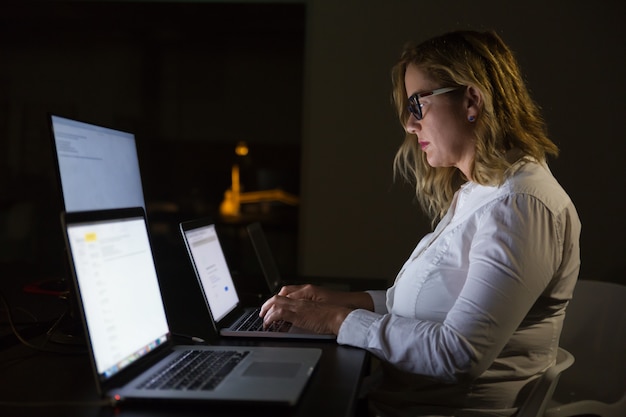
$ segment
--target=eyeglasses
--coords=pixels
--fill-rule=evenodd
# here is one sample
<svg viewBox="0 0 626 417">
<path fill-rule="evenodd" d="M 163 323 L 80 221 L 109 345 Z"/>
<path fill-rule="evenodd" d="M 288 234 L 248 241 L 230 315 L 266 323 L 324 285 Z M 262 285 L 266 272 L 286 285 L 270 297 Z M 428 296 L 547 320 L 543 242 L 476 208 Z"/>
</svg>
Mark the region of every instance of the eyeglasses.
<svg viewBox="0 0 626 417">
<path fill-rule="evenodd" d="M 459 87 L 446 87 L 433 90 L 428 92 L 418 93 L 414 94 L 408 98 L 409 103 L 408 106 L 408 111 L 418 120 L 423 120 L 423 115 L 422 110 L 423 104 L 419 102 L 420 98 L 442 94 L 456 90 Z"/>
</svg>

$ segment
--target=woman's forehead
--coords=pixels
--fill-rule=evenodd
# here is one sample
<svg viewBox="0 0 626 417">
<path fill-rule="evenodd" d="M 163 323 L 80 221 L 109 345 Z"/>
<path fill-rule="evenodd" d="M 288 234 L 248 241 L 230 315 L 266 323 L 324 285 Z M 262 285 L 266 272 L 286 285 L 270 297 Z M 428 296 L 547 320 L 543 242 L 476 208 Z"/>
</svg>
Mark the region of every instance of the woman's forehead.
<svg viewBox="0 0 626 417">
<path fill-rule="evenodd" d="M 431 78 L 427 76 L 426 72 L 414 64 L 409 64 L 405 71 L 405 87 L 407 91 L 407 94 L 411 95 L 415 93 L 426 91 L 435 88 L 434 82 Z"/>
</svg>

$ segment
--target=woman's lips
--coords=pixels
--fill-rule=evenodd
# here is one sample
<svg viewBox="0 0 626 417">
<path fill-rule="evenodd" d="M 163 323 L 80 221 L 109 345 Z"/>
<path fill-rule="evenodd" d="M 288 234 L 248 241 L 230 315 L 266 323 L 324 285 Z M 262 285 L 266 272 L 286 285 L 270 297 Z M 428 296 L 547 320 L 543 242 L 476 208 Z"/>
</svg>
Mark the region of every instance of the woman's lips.
<svg viewBox="0 0 626 417">
<path fill-rule="evenodd" d="M 420 141 L 419 144 L 422 150 L 424 150 L 429 144 L 429 142 L 424 141 Z"/>
</svg>

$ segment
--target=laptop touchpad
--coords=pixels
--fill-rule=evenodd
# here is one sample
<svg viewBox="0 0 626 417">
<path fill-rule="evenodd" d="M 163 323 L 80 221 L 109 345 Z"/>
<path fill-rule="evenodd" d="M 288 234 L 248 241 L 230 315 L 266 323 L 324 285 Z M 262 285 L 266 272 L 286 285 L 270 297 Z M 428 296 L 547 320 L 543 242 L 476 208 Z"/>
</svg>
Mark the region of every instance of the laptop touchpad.
<svg viewBox="0 0 626 417">
<path fill-rule="evenodd" d="M 301 363 L 289 362 L 254 362 L 244 371 L 243 376 L 256 377 L 271 377 L 292 378 L 296 376 L 301 366 Z"/>
</svg>

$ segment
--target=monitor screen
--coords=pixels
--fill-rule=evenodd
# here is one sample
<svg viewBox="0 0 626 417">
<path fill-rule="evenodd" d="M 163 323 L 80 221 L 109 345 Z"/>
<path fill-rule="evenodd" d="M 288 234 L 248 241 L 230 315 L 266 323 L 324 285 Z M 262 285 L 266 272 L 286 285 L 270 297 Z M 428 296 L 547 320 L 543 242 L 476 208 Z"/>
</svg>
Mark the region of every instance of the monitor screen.
<svg viewBox="0 0 626 417">
<path fill-rule="evenodd" d="M 134 207 L 145 207 L 139 164 L 134 134 L 91 124 L 50 114 L 50 123 L 65 212 L 71 212 Z"/>
<path fill-rule="evenodd" d="M 166 341 L 169 330 L 160 291 L 146 223 L 143 217 L 132 213 L 125 216 L 117 215 L 107 215 L 105 211 L 101 218 L 81 219 L 66 218 L 67 238 L 77 283 L 98 373 L 102 379 L 108 378 Z"/>
<path fill-rule="evenodd" d="M 219 321 L 236 308 L 239 303 L 239 299 L 234 287 L 234 283 L 215 229 L 215 225 L 210 224 L 184 230 L 184 239 L 199 279 L 201 288 L 215 320 Z"/>
</svg>

